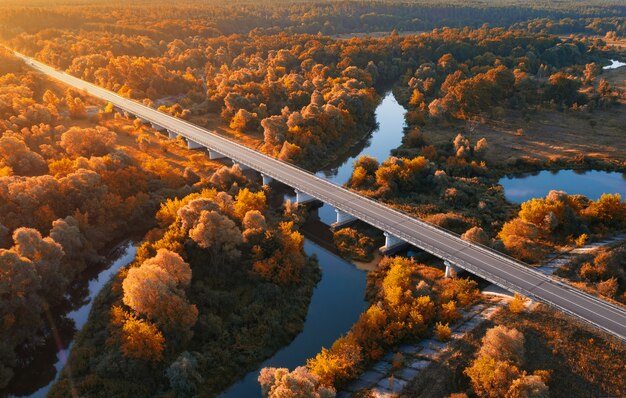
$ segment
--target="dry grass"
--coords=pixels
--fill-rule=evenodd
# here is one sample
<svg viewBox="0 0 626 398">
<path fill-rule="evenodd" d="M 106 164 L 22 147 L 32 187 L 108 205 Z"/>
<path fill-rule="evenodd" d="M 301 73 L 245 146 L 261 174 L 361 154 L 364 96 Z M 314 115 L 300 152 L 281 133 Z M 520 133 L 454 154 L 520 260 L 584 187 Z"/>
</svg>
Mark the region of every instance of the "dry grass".
<svg viewBox="0 0 626 398">
<path fill-rule="evenodd" d="M 520 330 L 525 336 L 525 361 L 522 368 L 530 373 L 536 370 L 548 370 L 552 372 L 549 384 L 551 398 L 569 398 L 606 396 L 619 397 L 626 396 L 626 345 L 587 326 L 580 324 L 572 318 L 540 304 L 530 313 L 513 314 L 503 308 L 492 320 L 487 321 L 456 343 L 454 352 L 431 366 L 407 386 L 403 397 L 443 397 L 452 393 L 469 391 L 469 380 L 463 375 L 463 371 L 469 364 L 480 347 L 480 341 L 487 329 L 496 325 L 503 325 Z"/>
</svg>

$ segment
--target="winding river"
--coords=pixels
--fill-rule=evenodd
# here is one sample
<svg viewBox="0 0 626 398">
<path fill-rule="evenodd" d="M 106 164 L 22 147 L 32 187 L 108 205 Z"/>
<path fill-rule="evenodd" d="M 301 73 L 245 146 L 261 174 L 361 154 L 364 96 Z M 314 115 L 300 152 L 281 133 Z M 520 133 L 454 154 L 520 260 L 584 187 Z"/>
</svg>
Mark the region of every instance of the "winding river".
<svg viewBox="0 0 626 398">
<path fill-rule="evenodd" d="M 322 272 L 322 278 L 314 290 L 303 330 L 293 341 L 264 362 L 261 367 L 269 366 L 294 368 L 305 364 L 307 359 L 313 357 L 324 347 L 329 347 L 337 338 L 346 333 L 366 308 L 364 297 L 366 282 L 366 273 L 347 261 L 320 246 L 307 237 L 304 246 L 305 254 L 317 256 Z M 12 396 L 39 398 L 44 398 L 60 372 L 73 345 L 73 340 L 77 332 L 81 330 L 88 318 L 94 298 L 115 273 L 134 259 L 137 246 L 133 243 L 126 243 L 115 251 L 107 267 L 89 278 L 87 290 L 81 294 L 75 309 L 65 315 L 68 325 L 64 325 L 63 338 L 56 336 L 53 342 L 42 351 L 41 359 L 37 359 L 37 370 L 30 369 L 18 375 L 11 391 Z M 388 157 L 391 151 L 400 145 L 403 134 L 405 110 L 389 91 L 376 109 L 377 128 L 342 159 L 317 174 L 339 184 L 345 184 L 351 176 L 353 163 L 360 155 L 369 155 L 382 161 Z M 221 397 L 260 397 L 260 388 L 257 381 L 259 369 L 249 373 L 223 393 Z M 324 206 L 318 210 L 321 221 L 328 225 L 335 221 L 335 213 L 332 207 Z"/>
<path fill-rule="evenodd" d="M 306 360 L 314 356 L 324 347 L 329 347 L 339 337 L 347 332 L 366 308 L 364 297 L 366 282 L 366 273 L 349 262 L 326 250 L 307 237 L 305 241 L 305 252 L 309 255 L 316 254 L 322 271 L 322 278 L 314 290 L 303 331 L 287 346 L 282 349 L 220 395 L 221 398 L 254 398 L 262 396 L 257 379 L 261 368 L 270 366 L 275 367 L 286 367 L 292 369 L 306 364 Z M 387 92 L 375 112 L 378 127 L 345 158 L 317 173 L 339 185 L 345 184 L 351 176 L 354 161 L 362 155 L 368 155 L 382 161 L 388 157 L 392 150 L 400 146 L 404 131 L 404 115 L 406 111 L 396 100 L 392 93 Z M 317 210 L 321 221 L 329 226 L 337 218 L 333 207 L 324 205 Z"/>
<path fill-rule="evenodd" d="M 49 344 L 39 351 L 33 365 L 26 370 L 17 374 L 11 384 L 12 396 L 39 398 L 45 397 L 51 386 L 57 378 L 67 359 L 73 344 L 73 340 L 77 332 L 81 330 L 87 321 L 94 299 L 105 285 L 120 269 L 133 261 L 136 254 L 137 245 L 129 241 L 113 250 L 109 257 L 108 265 L 89 278 L 86 294 L 80 296 L 77 308 L 67 313 L 63 320 L 69 323 L 70 327 L 54 324 L 50 325 L 54 335 L 54 344 Z M 49 317 L 50 321 L 55 317 Z"/>
</svg>

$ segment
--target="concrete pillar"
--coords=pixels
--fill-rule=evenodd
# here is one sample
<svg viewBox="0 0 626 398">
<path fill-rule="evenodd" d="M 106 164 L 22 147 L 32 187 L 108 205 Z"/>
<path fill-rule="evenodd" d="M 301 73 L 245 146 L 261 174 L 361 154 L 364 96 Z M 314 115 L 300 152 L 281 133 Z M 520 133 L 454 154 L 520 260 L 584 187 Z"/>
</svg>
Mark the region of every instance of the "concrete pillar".
<svg viewBox="0 0 626 398">
<path fill-rule="evenodd" d="M 220 159 L 226 157 L 224 155 L 216 151 L 209 149 L 208 148 L 209 158 L 209 159 L 214 160 Z"/>
<path fill-rule="evenodd" d="M 172 131 L 168 130 L 167 133 L 168 131 L 168 138 L 171 139 L 176 139 L 178 136 L 178 134 Z"/>
<path fill-rule="evenodd" d="M 338 209 L 335 209 L 336 215 L 336 222 L 331 225 L 331 229 L 336 229 L 342 226 L 350 223 L 356 220 L 357 220 L 357 218 L 349 214 Z"/>
<path fill-rule="evenodd" d="M 263 185 L 269 185 L 273 180 L 272 178 L 263 174 L 261 174 L 262 180 Z"/>
<path fill-rule="evenodd" d="M 234 166 L 235 165 L 238 165 L 241 170 L 241 171 L 245 171 L 250 169 L 252 168 L 242 163 L 233 161 Z"/>
<path fill-rule="evenodd" d="M 165 129 L 164 127 L 157 125 L 159 124 L 151 123 L 151 127 L 156 130 L 159 131 L 164 131 Z"/>
<path fill-rule="evenodd" d="M 187 139 L 187 143 L 188 149 L 195 149 L 204 148 L 204 146 L 190 139 Z"/>
<path fill-rule="evenodd" d="M 140 117 L 137 118 L 141 121 L 142 124 L 148 124 L 148 120 Z"/>
<path fill-rule="evenodd" d="M 380 248 L 380 252 L 384 254 L 389 254 L 402 248 L 403 246 L 408 245 L 405 241 L 387 232 L 384 232 L 385 240 L 385 245 Z"/>
<path fill-rule="evenodd" d="M 296 195 L 296 203 L 300 204 L 303 203 L 316 200 L 315 198 L 310 195 L 307 194 L 296 189 L 295 191 Z"/>
<path fill-rule="evenodd" d="M 124 111 L 123 114 L 123 116 L 127 118 L 131 118 L 133 115 L 130 113 L 126 111 Z"/>
<path fill-rule="evenodd" d="M 450 278 L 456 276 L 458 271 L 458 267 L 448 261 L 444 261 L 444 265 L 446 266 L 445 271 L 445 276 L 446 278 Z"/>
</svg>

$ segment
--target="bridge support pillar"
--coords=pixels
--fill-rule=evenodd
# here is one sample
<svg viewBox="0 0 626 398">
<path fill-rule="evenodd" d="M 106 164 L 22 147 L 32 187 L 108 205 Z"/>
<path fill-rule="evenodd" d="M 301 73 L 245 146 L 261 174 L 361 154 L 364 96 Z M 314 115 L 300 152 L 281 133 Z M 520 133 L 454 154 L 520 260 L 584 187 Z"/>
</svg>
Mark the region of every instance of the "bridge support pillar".
<svg viewBox="0 0 626 398">
<path fill-rule="evenodd" d="M 190 139 L 187 139 L 187 143 L 188 149 L 196 149 L 203 148 L 204 146 Z"/>
<path fill-rule="evenodd" d="M 142 124 L 148 124 L 148 120 L 140 117 L 138 117 L 138 118 Z"/>
<path fill-rule="evenodd" d="M 176 139 L 178 136 L 179 135 L 175 132 L 169 130 L 167 131 L 168 135 L 168 138 L 171 139 Z"/>
<path fill-rule="evenodd" d="M 405 246 L 409 244 L 408 243 L 397 237 L 387 232 L 384 232 L 385 240 L 385 245 L 379 249 L 382 254 L 390 254 L 401 249 L 401 248 Z"/>
<path fill-rule="evenodd" d="M 225 158 L 226 157 L 222 154 L 216 151 L 209 149 L 208 148 L 209 158 L 209 159 L 214 160 Z"/>
<path fill-rule="evenodd" d="M 312 196 L 300 191 L 296 189 L 295 191 L 296 195 L 296 203 L 300 204 L 316 200 L 316 198 L 312 197 Z"/>
<path fill-rule="evenodd" d="M 445 276 L 446 278 L 450 278 L 456 276 L 459 270 L 458 267 L 448 261 L 444 261 L 445 269 Z"/>
<path fill-rule="evenodd" d="M 164 127 L 157 125 L 159 124 L 151 123 L 151 127 L 155 130 L 160 131 L 164 131 L 165 129 Z"/>
<path fill-rule="evenodd" d="M 262 180 L 263 185 L 268 185 L 274 180 L 270 177 L 265 175 L 266 174 L 261 174 Z"/>
<path fill-rule="evenodd" d="M 332 224 L 331 225 L 331 229 L 334 230 L 357 220 L 357 218 L 349 214 L 338 209 L 335 209 L 336 215 L 336 222 Z"/>
</svg>

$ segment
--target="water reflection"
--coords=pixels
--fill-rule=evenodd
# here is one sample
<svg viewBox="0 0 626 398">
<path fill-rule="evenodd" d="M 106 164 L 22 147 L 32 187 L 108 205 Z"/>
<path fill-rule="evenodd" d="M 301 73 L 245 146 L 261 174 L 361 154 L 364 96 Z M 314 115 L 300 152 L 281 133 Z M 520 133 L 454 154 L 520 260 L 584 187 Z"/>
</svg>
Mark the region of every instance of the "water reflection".
<svg viewBox="0 0 626 398">
<path fill-rule="evenodd" d="M 261 391 L 257 379 L 261 368 L 268 366 L 294 368 L 305 364 L 307 359 L 313 357 L 324 347 L 330 347 L 337 338 L 346 333 L 366 308 L 364 297 L 366 278 L 365 272 L 357 269 L 353 265 L 331 253 L 306 238 L 304 248 L 307 255 L 316 255 L 322 271 L 322 276 L 313 293 L 303 330 L 290 344 L 279 351 L 272 357 L 264 362 L 257 370 L 250 372 L 241 380 L 233 385 L 219 397 L 226 398 L 252 398 L 261 397 Z"/>
<path fill-rule="evenodd" d="M 92 273 L 86 272 L 83 280 L 76 283 L 68 294 L 68 301 L 65 308 L 58 308 L 52 313 L 47 314 L 46 324 L 52 332 L 52 336 L 48 339 L 42 347 L 37 347 L 34 358 L 27 367 L 17 370 L 5 394 L 18 397 L 44 398 L 65 363 L 73 344 L 73 340 L 77 332 L 81 330 L 88 318 L 93 301 L 102 288 L 120 268 L 132 262 L 136 253 L 136 244 L 129 242 L 113 250 L 109 257 L 108 266 L 104 268 L 93 269 Z M 2 390 L 0 396 L 3 396 Z"/>
<path fill-rule="evenodd" d="M 610 69 L 616 69 L 623 66 L 626 66 L 626 63 L 616 60 L 610 60 L 611 62 L 611 64 L 603 67 L 603 69 L 607 70 Z"/>
<path fill-rule="evenodd" d="M 317 173 L 317 175 L 324 177 L 339 185 L 343 185 L 347 183 L 351 176 L 353 171 L 353 163 L 362 155 L 367 155 L 376 158 L 380 163 L 388 158 L 393 150 L 400 146 L 404 133 L 406 109 L 397 102 L 392 92 L 387 92 L 375 112 L 378 128 L 374 130 L 363 146 L 357 146 L 358 151 L 351 153 L 349 158 L 342 160 L 339 165 L 332 166 Z M 328 205 L 324 205 L 319 210 L 319 215 L 322 221 L 328 225 L 333 223 L 336 219 L 335 209 Z"/>
<path fill-rule="evenodd" d="M 506 199 L 517 204 L 533 198 L 545 197 L 550 190 L 561 190 L 571 194 L 580 194 L 596 201 L 604 193 L 618 193 L 626 198 L 626 175 L 622 173 L 599 171 L 560 170 L 562 171 L 543 171 L 535 173 L 503 178 L 498 182 L 504 187 Z"/>
</svg>

